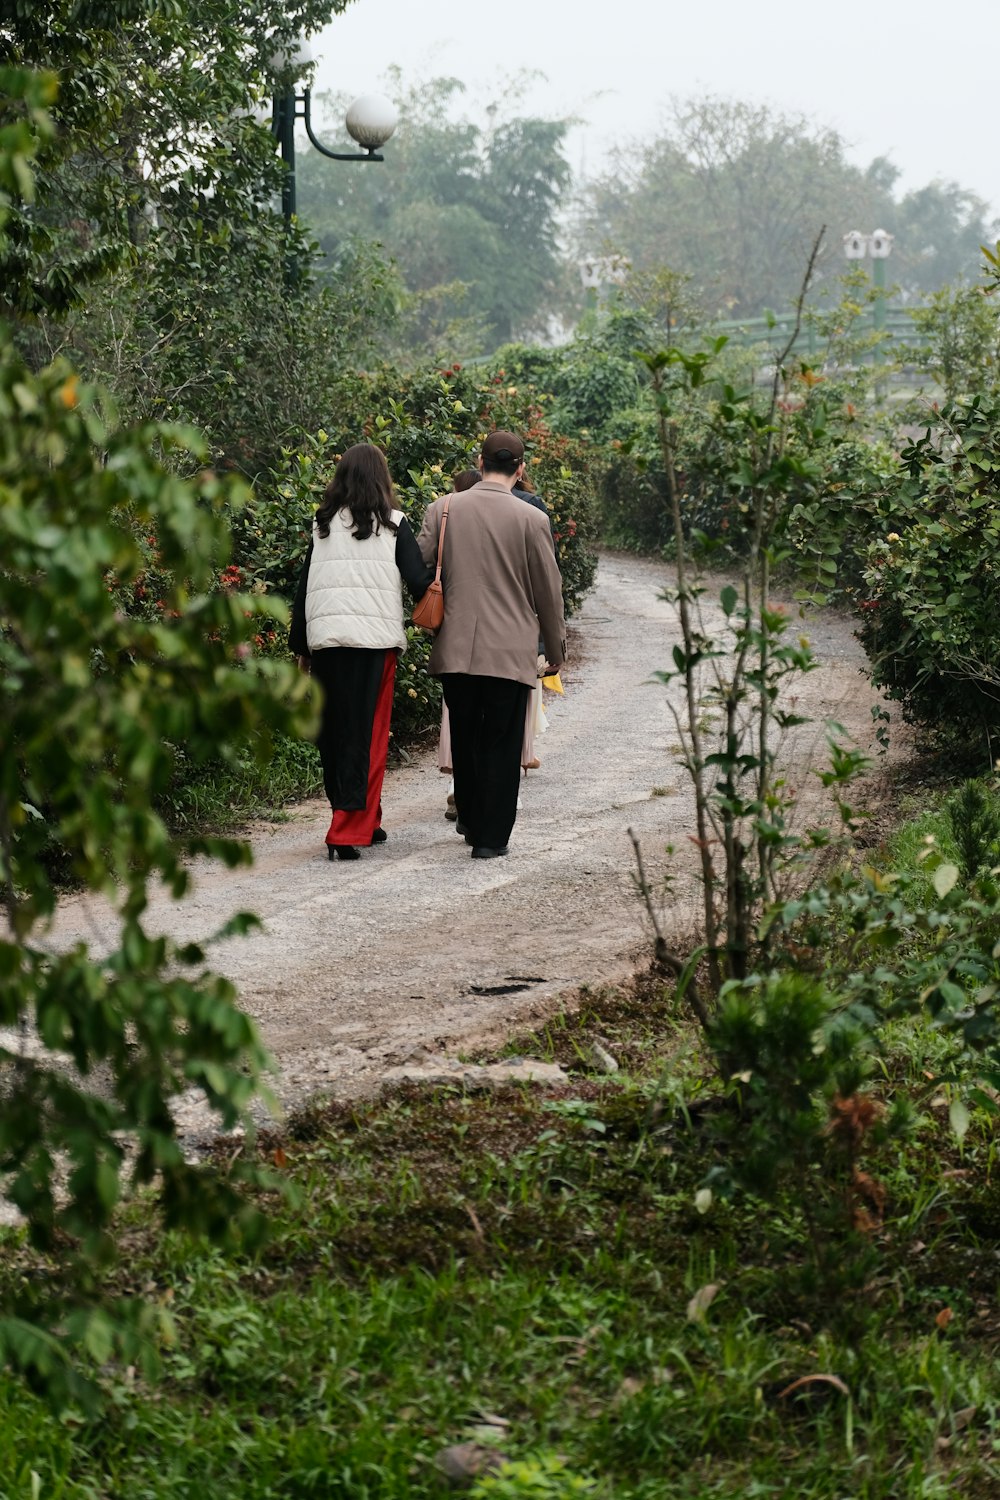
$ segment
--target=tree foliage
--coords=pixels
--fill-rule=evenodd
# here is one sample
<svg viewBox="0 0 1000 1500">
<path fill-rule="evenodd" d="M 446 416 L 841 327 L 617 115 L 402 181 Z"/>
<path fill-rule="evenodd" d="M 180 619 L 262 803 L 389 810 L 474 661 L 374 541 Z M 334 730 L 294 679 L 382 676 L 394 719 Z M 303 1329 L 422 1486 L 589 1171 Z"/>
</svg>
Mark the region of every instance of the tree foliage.
<svg viewBox="0 0 1000 1500">
<path fill-rule="evenodd" d="M 255 1218 L 231 1181 L 185 1159 L 170 1106 L 187 1089 L 198 1091 L 224 1123 L 234 1124 L 259 1083 L 267 1060 L 251 1022 L 238 1010 L 231 985 L 207 970 L 201 945 L 180 946 L 147 932 L 143 921 L 150 881 L 162 881 L 176 899 L 189 888 L 191 856 L 199 853 L 239 864 L 249 858 L 245 845 L 225 839 L 172 837 L 154 808 L 181 751 L 192 762 L 267 750 L 271 734 L 308 728 L 308 686 L 289 666 L 253 655 L 261 621 L 287 619 L 279 605 L 218 586 L 230 546 L 226 513 L 244 497 L 209 471 L 184 481 L 156 456 L 181 446 L 195 462 L 205 453 L 194 433 L 170 427 L 123 428 L 64 360 L 32 373 L 0 330 L 0 837 L 0 1186 L 25 1217 L 34 1244 L 60 1253 L 73 1276 L 19 1289 L 0 1309 L 0 1353 L 69 1399 L 87 1394 L 65 1359 L 64 1342 L 80 1342 L 97 1361 L 154 1349 L 149 1309 L 131 1306 L 112 1314 L 91 1303 L 87 1270 L 110 1253 L 109 1227 L 125 1183 L 153 1185 L 166 1221 L 222 1237 L 253 1228 Z M 46 80 L 9 70 L 2 77 L 8 99 L 20 103 L 22 123 L 0 136 L 0 186 L 31 200 L 30 158 L 44 146 Z M 107 953 L 80 945 L 62 952 L 47 939 L 60 873 L 67 871 L 81 887 L 104 898 L 112 921 Z M 118 602 L 147 569 L 150 548 L 157 556 L 159 596 L 153 608 L 130 614 Z M 227 930 L 241 931 L 252 919 L 240 915 Z"/>
<path fill-rule="evenodd" d="M 611 171 L 587 189 L 577 238 L 586 254 L 608 244 L 625 253 L 641 269 L 665 265 L 692 275 L 709 308 L 725 316 L 741 317 L 788 306 L 794 295 L 798 272 L 819 229 L 827 224 L 830 236 L 817 268 L 817 285 L 840 270 L 840 235 L 856 227 L 867 233 L 880 226 L 896 236 L 889 274 L 906 290 L 921 293 L 970 270 L 988 230 L 986 203 L 952 183 L 932 183 L 897 200 L 893 193 L 898 171 L 882 157 L 862 169 L 848 160 L 845 140 L 835 131 L 767 106 L 710 96 L 677 102 L 661 135 L 639 152 L 620 153 Z"/>
<path fill-rule="evenodd" d="M 295 0 L 277 10 L 248 8 L 233 0 L 206 0 L 194 7 L 167 0 L 20 0 L 0 21 L 0 63 L 54 72 L 59 96 L 51 111 L 56 132 L 37 157 L 35 209 L 14 213 L 8 225 L 0 278 L 7 309 L 30 314 L 63 310 L 79 300 L 86 283 L 114 267 L 137 262 L 148 235 L 166 223 L 179 252 L 194 255 L 235 220 L 266 217 L 281 174 L 269 134 L 253 116 L 270 85 L 272 57 L 296 38 L 345 8 L 349 0 Z"/>
<path fill-rule="evenodd" d="M 50 65 L 59 81 L 52 137 L 39 153 L 33 204 L 14 200 L 0 270 L 0 305 L 16 323 L 19 346 L 36 369 L 61 352 L 112 392 L 124 421 L 189 421 L 208 433 L 215 459 L 253 475 L 276 461 L 282 447 L 323 420 L 338 371 L 367 350 L 373 331 L 393 310 L 392 275 L 376 252 L 362 249 L 340 262 L 337 280 L 319 290 L 313 275 L 314 247 L 295 225 L 287 230 L 276 207 L 283 171 L 269 127 L 258 118 L 275 80 L 271 56 L 297 33 L 329 18 L 330 4 L 301 0 L 273 15 L 224 0 L 193 6 L 126 0 L 116 4 L 68 4 L 25 6 L 0 28 L 0 44 L 7 55 L 36 67 Z"/>
<path fill-rule="evenodd" d="M 324 250 L 335 257 L 351 239 L 377 239 L 398 263 L 405 287 L 412 294 L 411 321 L 417 339 L 434 344 L 454 318 L 465 339 L 480 337 L 489 347 L 547 329 L 562 276 L 557 240 L 557 218 L 571 173 L 562 151 L 568 122 L 518 116 L 514 98 L 489 107 L 486 127 L 451 113 L 465 86 L 455 78 L 438 78 L 404 90 L 398 71 L 394 82 L 400 94 L 400 125 L 382 166 L 350 173 L 336 172 L 314 152 L 304 148 L 297 173 L 301 216 L 315 231 Z"/>
</svg>

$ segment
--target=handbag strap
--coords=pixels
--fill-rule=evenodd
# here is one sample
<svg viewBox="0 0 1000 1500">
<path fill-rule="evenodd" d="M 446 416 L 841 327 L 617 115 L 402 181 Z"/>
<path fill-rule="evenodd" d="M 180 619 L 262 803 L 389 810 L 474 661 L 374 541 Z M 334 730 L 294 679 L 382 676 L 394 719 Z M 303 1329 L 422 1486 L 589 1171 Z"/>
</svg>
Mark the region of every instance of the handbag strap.
<svg viewBox="0 0 1000 1500">
<path fill-rule="evenodd" d="M 437 551 L 436 569 L 434 583 L 440 584 L 443 556 L 443 546 L 448 517 L 451 496 L 449 495 L 445 501 L 442 514 L 442 519 Z"/>
</svg>

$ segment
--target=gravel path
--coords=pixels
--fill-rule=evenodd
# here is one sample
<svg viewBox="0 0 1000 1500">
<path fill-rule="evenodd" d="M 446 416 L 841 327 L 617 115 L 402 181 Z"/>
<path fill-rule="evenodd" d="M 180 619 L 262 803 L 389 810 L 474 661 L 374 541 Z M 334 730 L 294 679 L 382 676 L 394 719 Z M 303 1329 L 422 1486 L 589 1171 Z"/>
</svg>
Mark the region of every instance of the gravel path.
<svg viewBox="0 0 1000 1500">
<path fill-rule="evenodd" d="M 657 596 L 670 577 L 664 564 L 607 554 L 601 561 L 596 587 L 573 623 L 564 697 L 548 703 L 549 729 L 537 744 L 543 767 L 522 781 L 522 806 L 507 859 L 476 863 L 443 815 L 447 785 L 430 756 L 389 774 L 383 797 L 388 843 L 352 863 L 329 863 L 323 843 L 329 812 L 320 801 L 296 807 L 287 822 L 253 828 L 254 867 L 246 871 L 199 865 L 193 895 L 179 905 L 155 895 L 147 914 L 148 930 L 203 941 L 235 910 L 256 910 L 264 930 L 212 947 L 212 964 L 233 979 L 280 1067 L 276 1093 L 288 1105 L 322 1089 L 345 1097 L 369 1091 L 383 1072 L 421 1046 L 436 1051 L 502 1033 L 557 1009 L 559 996 L 580 986 L 621 978 L 645 962 L 649 944 L 632 880 L 633 856 L 626 829 L 635 828 L 654 876 L 666 871 L 668 844 L 676 847 L 669 925 L 679 936 L 692 925 L 696 889 L 690 879 L 692 800 L 684 772 L 675 763 L 676 736 L 663 687 L 649 684 L 652 672 L 667 665 L 678 632 L 673 610 Z M 837 719 L 865 747 L 872 745 L 871 690 L 861 670 L 862 656 L 847 618 L 825 612 L 802 627 L 813 641 L 823 666 L 802 680 L 798 711 Z M 63 902 L 51 938 L 56 947 L 79 939 L 110 947 L 113 933 L 108 910 L 92 898 L 79 896 Z M 793 769 L 808 786 L 807 767 L 821 760 L 822 727 L 814 723 L 788 748 Z M 193 1100 L 182 1111 L 185 1130 L 209 1124 Z"/>
</svg>

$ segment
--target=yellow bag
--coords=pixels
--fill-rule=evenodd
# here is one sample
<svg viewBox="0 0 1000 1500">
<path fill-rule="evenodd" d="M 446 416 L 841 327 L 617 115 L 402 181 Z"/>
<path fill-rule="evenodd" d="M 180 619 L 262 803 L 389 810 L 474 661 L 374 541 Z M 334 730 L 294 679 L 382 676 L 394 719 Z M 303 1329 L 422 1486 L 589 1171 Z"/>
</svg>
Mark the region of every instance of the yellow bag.
<svg viewBox="0 0 1000 1500">
<path fill-rule="evenodd" d="M 542 686 L 561 695 L 565 695 L 559 672 L 542 678 Z"/>
</svg>

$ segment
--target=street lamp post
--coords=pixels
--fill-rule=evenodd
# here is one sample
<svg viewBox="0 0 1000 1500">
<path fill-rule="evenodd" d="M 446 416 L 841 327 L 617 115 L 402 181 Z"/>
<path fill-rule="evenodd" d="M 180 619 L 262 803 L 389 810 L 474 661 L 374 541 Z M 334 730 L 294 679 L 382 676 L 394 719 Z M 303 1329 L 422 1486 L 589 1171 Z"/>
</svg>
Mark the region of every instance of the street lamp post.
<svg viewBox="0 0 1000 1500">
<path fill-rule="evenodd" d="M 886 261 L 890 254 L 893 237 L 884 230 L 876 229 L 871 236 L 869 242 L 869 253 L 873 262 L 872 274 L 876 297 L 874 308 L 876 330 L 880 332 L 884 331 L 886 319 Z"/>
<path fill-rule="evenodd" d="M 338 152 L 330 150 L 315 135 L 311 120 L 311 87 L 307 85 L 299 92 L 294 85 L 275 93 L 273 102 L 272 133 L 278 144 L 286 170 L 282 191 L 282 210 L 285 223 L 288 228 L 297 211 L 295 164 L 295 124 L 299 119 L 304 122 L 307 135 L 314 148 L 330 159 L 338 161 L 381 162 L 385 159 L 379 151 L 392 135 L 397 125 L 397 114 L 392 102 L 380 95 L 366 95 L 354 100 L 347 112 L 345 122 L 348 133 L 365 150 L 358 152 Z M 275 72 L 284 72 L 292 68 L 302 70 L 314 61 L 308 42 L 302 39 L 293 53 L 281 53 L 271 60 Z"/>
<path fill-rule="evenodd" d="M 620 285 L 625 281 L 629 267 L 628 263 L 621 255 L 595 257 L 579 263 L 581 281 L 585 291 L 585 306 L 584 319 L 588 325 L 595 323 L 600 306 L 602 294 L 609 285 Z"/>
<path fill-rule="evenodd" d="M 886 270 L 885 263 L 891 252 L 893 236 L 882 229 L 877 229 L 867 237 L 856 230 L 849 231 L 843 238 L 845 255 L 848 260 L 862 260 L 868 253 L 872 260 L 872 279 L 875 295 L 873 310 L 875 330 L 883 333 L 886 323 Z"/>
</svg>

